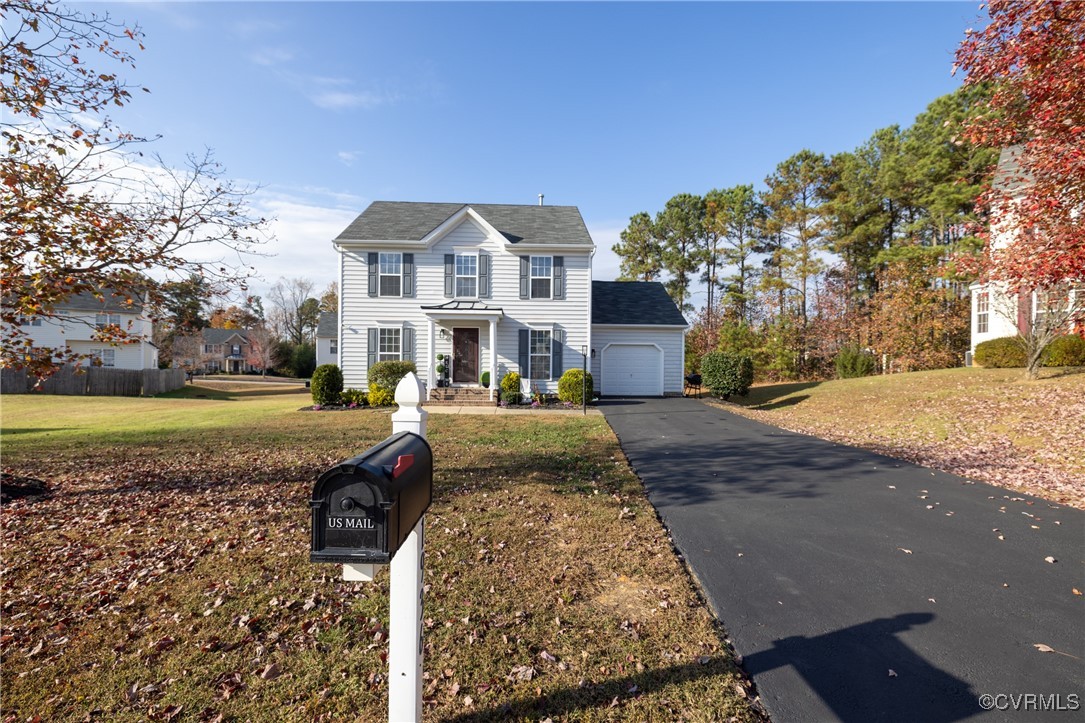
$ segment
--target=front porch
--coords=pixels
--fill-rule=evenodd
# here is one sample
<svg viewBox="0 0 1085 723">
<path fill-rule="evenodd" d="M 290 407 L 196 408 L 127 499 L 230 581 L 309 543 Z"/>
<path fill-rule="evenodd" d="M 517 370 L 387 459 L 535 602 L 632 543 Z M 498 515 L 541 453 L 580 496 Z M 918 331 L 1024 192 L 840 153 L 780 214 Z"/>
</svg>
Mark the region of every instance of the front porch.
<svg viewBox="0 0 1085 723">
<path fill-rule="evenodd" d="M 477 405 L 492 405 L 496 400 L 497 368 L 497 325 L 503 317 L 502 309 L 488 306 L 478 301 L 451 301 L 441 305 L 422 307 L 428 319 L 427 347 L 432 358 L 425 360 L 424 372 L 427 382 L 427 401 L 438 404 Z M 489 382 L 488 388 L 482 384 L 484 375 Z"/>
</svg>

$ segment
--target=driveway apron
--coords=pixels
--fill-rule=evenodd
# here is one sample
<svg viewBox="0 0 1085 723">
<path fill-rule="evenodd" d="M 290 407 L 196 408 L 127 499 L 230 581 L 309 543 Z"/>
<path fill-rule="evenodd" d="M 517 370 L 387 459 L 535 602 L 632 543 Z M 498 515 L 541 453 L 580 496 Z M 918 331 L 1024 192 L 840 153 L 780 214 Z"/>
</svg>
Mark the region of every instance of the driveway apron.
<svg viewBox="0 0 1085 723">
<path fill-rule="evenodd" d="M 615 399 L 600 406 L 654 504 L 722 622 L 773 721 L 916 721 L 1077 719 L 1085 701 L 1085 598 L 1074 592 L 1084 590 L 1085 512 L 846 446 L 781 430 L 691 399 Z"/>
</svg>

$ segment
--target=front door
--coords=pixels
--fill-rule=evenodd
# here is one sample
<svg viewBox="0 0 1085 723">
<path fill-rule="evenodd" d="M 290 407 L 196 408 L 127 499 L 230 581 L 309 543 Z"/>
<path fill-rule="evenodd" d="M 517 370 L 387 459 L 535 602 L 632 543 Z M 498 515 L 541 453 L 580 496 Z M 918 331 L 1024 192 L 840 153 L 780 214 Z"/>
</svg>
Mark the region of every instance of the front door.
<svg viewBox="0 0 1085 723">
<path fill-rule="evenodd" d="M 477 383 L 479 379 L 479 328 L 453 328 L 453 383 Z"/>
</svg>

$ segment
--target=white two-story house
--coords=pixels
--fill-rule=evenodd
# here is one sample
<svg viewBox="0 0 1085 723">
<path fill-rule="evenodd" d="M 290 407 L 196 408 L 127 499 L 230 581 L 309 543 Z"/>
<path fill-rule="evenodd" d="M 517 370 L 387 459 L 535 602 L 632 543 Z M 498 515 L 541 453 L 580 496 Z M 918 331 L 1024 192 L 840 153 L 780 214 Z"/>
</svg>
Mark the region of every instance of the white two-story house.
<svg viewBox="0 0 1085 723">
<path fill-rule="evenodd" d="M 75 294 L 57 306 L 55 318 L 29 317 L 19 320 L 23 329 L 37 348 L 64 349 L 88 357 L 103 367 L 134 370 L 158 368 L 158 348 L 152 343 L 153 323 L 143 312 L 143 301 L 135 298 L 130 304 L 126 298 L 105 291 L 101 300 L 89 292 Z M 122 343 L 109 343 L 96 338 L 99 331 L 113 325 L 127 333 L 130 341 Z"/>
<path fill-rule="evenodd" d="M 577 207 L 563 206 L 392 202 L 375 201 L 333 241 L 339 254 L 340 307 L 338 317 L 338 360 L 347 388 L 366 389 L 368 368 L 377 361 L 412 359 L 429 393 L 440 386 L 480 387 L 489 382 L 490 399 L 501 378 L 512 370 L 522 375 L 522 389 L 554 394 L 565 370 L 586 366 L 597 374 L 595 385 L 614 394 L 681 394 L 684 320 L 667 297 L 664 302 L 674 314 L 633 314 L 606 326 L 606 348 L 593 344 L 591 271 L 594 245 Z M 608 371 L 627 377 L 629 384 L 599 384 Z M 646 312 L 658 306 L 661 298 L 647 293 L 642 308 Z"/>
</svg>

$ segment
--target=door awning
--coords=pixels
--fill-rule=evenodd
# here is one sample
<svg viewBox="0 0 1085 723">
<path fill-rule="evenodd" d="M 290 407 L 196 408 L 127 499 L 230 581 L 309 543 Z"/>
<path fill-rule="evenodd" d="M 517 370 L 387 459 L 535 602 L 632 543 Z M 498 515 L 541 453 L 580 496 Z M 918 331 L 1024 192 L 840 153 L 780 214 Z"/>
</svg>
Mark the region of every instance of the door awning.
<svg viewBox="0 0 1085 723">
<path fill-rule="evenodd" d="M 484 320 L 498 322 L 504 315 L 503 310 L 499 307 L 488 306 L 480 301 L 453 300 L 440 305 L 420 307 L 429 318 L 436 320 L 458 320 L 467 319 Z"/>
</svg>

